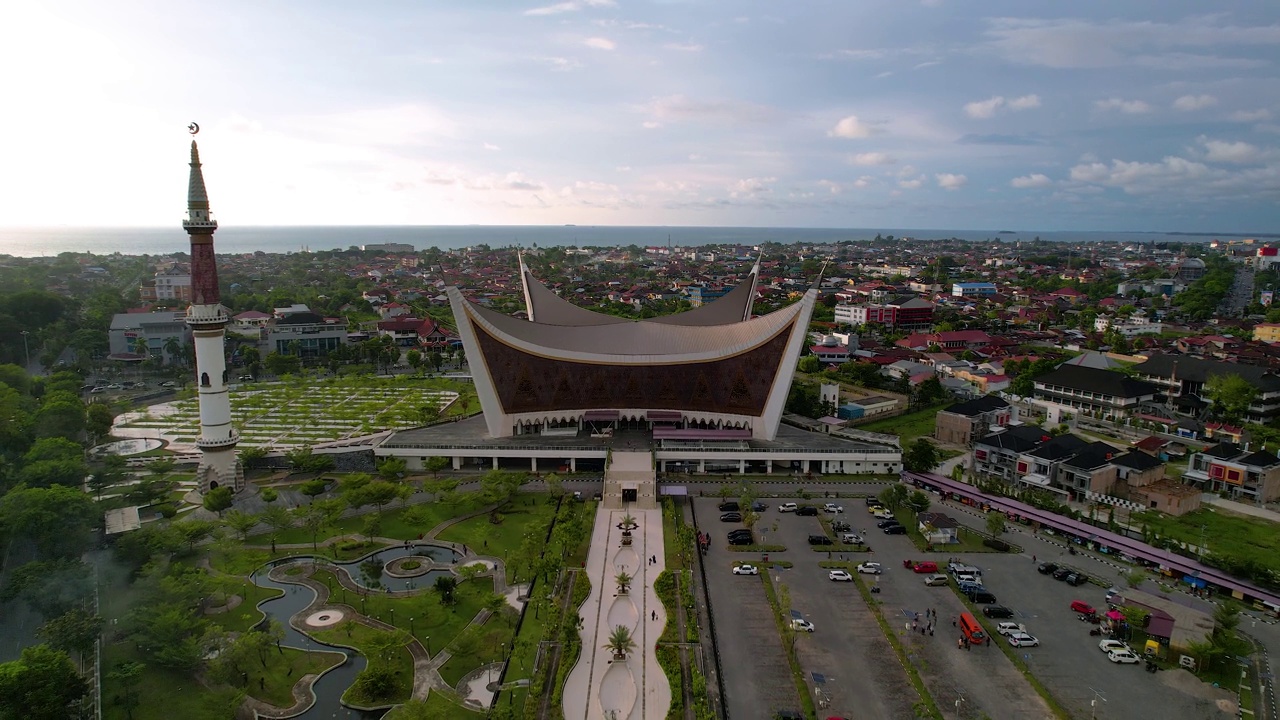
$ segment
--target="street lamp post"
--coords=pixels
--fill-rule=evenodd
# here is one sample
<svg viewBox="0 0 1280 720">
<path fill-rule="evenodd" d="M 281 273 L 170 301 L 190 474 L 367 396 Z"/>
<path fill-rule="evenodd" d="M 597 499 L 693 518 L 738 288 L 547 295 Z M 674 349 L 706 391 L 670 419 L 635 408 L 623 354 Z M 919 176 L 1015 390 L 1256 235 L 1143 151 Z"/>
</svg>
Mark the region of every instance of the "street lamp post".
<svg viewBox="0 0 1280 720">
<path fill-rule="evenodd" d="M 430 639 L 429 635 L 424 637 L 424 642 L 428 657 L 431 655 L 430 650 Z"/>
<path fill-rule="evenodd" d="M 23 336 L 24 350 L 26 361 L 26 368 L 29 372 L 30 364 L 30 358 L 28 340 L 29 331 L 24 330 L 19 332 Z"/>
<path fill-rule="evenodd" d="M 411 617 L 409 618 L 410 632 L 411 636 L 414 635 L 414 619 L 415 618 Z"/>
</svg>

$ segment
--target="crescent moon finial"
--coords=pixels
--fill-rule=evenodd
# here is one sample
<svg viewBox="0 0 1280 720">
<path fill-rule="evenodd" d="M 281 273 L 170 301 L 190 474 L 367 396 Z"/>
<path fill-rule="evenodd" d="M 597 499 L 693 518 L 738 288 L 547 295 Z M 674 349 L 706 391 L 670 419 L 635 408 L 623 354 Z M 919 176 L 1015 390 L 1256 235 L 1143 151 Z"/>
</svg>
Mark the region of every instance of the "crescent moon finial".
<svg viewBox="0 0 1280 720">
<path fill-rule="evenodd" d="M 187 128 L 191 135 L 196 135 L 200 129 L 199 125 L 195 122 L 191 122 Z"/>
</svg>

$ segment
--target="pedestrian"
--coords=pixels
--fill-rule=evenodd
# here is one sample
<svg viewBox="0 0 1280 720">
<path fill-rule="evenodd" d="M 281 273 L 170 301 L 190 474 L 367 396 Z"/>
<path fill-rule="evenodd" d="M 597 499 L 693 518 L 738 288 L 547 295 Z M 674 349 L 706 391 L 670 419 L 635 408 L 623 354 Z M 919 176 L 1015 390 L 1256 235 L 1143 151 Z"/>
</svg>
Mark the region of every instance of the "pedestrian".
<svg viewBox="0 0 1280 720">
<path fill-rule="evenodd" d="M 963 649 L 963 637 L 957 639 L 957 648 L 959 649 Z"/>
<path fill-rule="evenodd" d="M 654 611 L 651 611 L 651 620 L 656 621 L 656 610 L 652 610 Z"/>
<path fill-rule="evenodd" d="M 953 627 L 956 627 L 957 625 L 957 621 L 955 615 L 954 617 L 953 615 L 952 620 Z"/>
<path fill-rule="evenodd" d="M 932 625 L 930 625 L 929 630 L 929 635 L 930 637 L 934 636 L 934 629 Z"/>
<path fill-rule="evenodd" d="M 1036 563 L 1037 557 L 1036 559 L 1036 555 L 1033 554 L 1032 561 L 1033 559 L 1033 564 Z"/>
</svg>

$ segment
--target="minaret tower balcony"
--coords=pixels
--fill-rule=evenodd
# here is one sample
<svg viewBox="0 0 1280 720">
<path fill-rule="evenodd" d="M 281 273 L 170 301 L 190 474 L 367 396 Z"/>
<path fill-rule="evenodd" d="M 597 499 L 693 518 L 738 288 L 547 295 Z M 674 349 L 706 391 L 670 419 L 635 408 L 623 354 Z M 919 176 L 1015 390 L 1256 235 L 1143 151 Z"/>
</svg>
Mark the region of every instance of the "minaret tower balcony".
<svg viewBox="0 0 1280 720">
<path fill-rule="evenodd" d="M 232 432 L 231 436 L 224 438 L 197 438 L 195 443 L 197 447 L 203 451 L 216 450 L 226 448 L 233 448 L 238 444 L 239 438 L 238 433 Z"/>
</svg>

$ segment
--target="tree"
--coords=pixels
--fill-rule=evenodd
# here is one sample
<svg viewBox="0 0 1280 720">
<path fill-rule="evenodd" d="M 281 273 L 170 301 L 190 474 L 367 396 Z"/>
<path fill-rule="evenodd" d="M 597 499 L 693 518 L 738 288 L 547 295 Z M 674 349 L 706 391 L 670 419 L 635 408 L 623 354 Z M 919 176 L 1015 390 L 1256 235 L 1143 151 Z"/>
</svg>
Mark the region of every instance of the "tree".
<svg viewBox="0 0 1280 720">
<path fill-rule="evenodd" d="M 453 576 L 442 576 L 437 578 L 434 584 L 434 588 L 441 596 L 442 605 L 452 605 L 456 602 L 455 593 L 457 581 Z"/>
<path fill-rule="evenodd" d="M 75 651 L 82 660 L 92 651 L 94 644 L 102 630 L 104 623 L 103 618 L 78 606 L 48 621 L 37 629 L 37 634 L 52 647 L 69 652 Z"/>
<path fill-rule="evenodd" d="M 308 531 L 313 541 L 313 550 L 318 550 L 318 537 L 321 531 L 333 524 L 340 517 L 346 506 L 345 502 L 341 499 L 331 499 L 322 501 L 314 501 L 309 505 L 296 508 L 294 512 L 299 525 Z"/>
<path fill-rule="evenodd" d="M 1249 408 L 1257 398 L 1258 389 L 1238 374 L 1211 375 L 1205 384 L 1205 395 L 1211 402 L 1210 412 L 1224 421 L 1233 424 L 1238 424 L 1247 416 Z"/>
<path fill-rule="evenodd" d="M 232 529 L 243 543 L 252 529 L 258 525 L 260 521 L 260 517 L 255 514 L 246 513 L 239 510 L 231 510 L 223 519 L 226 525 Z"/>
<path fill-rule="evenodd" d="M 615 658 L 620 659 L 624 659 L 636 646 L 630 629 L 622 625 L 618 625 L 611 632 L 604 647 L 612 652 Z"/>
<path fill-rule="evenodd" d="M 377 470 L 380 476 L 385 480 L 392 481 L 399 479 L 407 470 L 407 463 L 403 458 L 395 457 L 389 457 L 378 463 Z"/>
<path fill-rule="evenodd" d="M 87 407 L 86 414 L 86 430 L 95 437 L 101 437 L 109 434 L 115 417 L 108 405 L 104 403 L 94 402 Z"/>
<path fill-rule="evenodd" d="M 617 586 L 618 592 L 620 595 L 629 593 L 629 588 L 633 580 L 633 576 L 624 571 L 616 574 L 614 579 Z"/>
<path fill-rule="evenodd" d="M 931 376 L 920 383 L 916 390 L 917 401 L 922 405 L 931 405 L 946 399 L 946 392 L 937 376 Z"/>
<path fill-rule="evenodd" d="M 240 450 L 240 458 L 245 469 L 249 470 L 257 468 L 267 456 L 268 450 L 262 447 L 247 447 Z"/>
<path fill-rule="evenodd" d="M 89 684 L 78 672 L 66 653 L 42 644 L 23 648 L 20 659 L 0 664 L 0 717 L 30 720 L 64 720 L 77 716 L 72 707 L 89 692 Z"/>
<path fill-rule="evenodd" d="M 940 461 L 940 457 L 936 446 L 925 438 L 917 438 L 903 455 L 903 467 L 912 472 L 930 472 Z"/>
<path fill-rule="evenodd" d="M 107 678 L 121 688 L 122 694 L 116 698 L 116 702 L 124 707 L 128 718 L 133 719 L 132 711 L 140 704 L 140 698 L 137 689 L 145 666 L 142 662 L 131 661 L 119 664 L 107 674 Z"/>
<path fill-rule="evenodd" d="M 186 546 L 189 553 L 194 551 L 196 545 L 212 536 L 217 529 L 217 523 L 188 517 L 188 519 L 173 523 L 170 527 L 176 532 Z"/>
<path fill-rule="evenodd" d="M 291 528 L 295 525 L 295 519 L 285 507 L 271 505 L 260 516 L 261 520 L 270 530 L 271 551 L 274 555 L 276 548 L 276 541 L 279 533 Z"/>
<path fill-rule="evenodd" d="M 911 492 L 906 504 L 917 514 L 926 512 L 931 505 L 931 498 L 924 492 L 918 489 Z"/>
<path fill-rule="evenodd" d="M 879 493 L 878 498 L 885 506 L 892 510 L 896 509 L 904 505 L 908 497 L 908 491 L 905 485 L 896 483 L 886 488 Z"/>
<path fill-rule="evenodd" d="M 324 493 L 328 488 L 328 482 L 320 478 L 316 478 L 305 482 L 299 488 L 302 493 L 310 498 L 312 503 L 315 503 L 315 498 Z"/>
<path fill-rule="evenodd" d="M 203 507 L 208 510 L 217 513 L 221 519 L 223 511 L 232 507 L 234 503 L 234 491 L 229 487 L 225 486 L 221 486 L 212 489 L 206 493 L 203 499 Z"/>
<path fill-rule="evenodd" d="M 997 511 L 991 511 L 986 514 L 985 522 L 988 533 L 996 539 L 1006 531 L 1007 523 L 1006 516 L 1002 513 Z"/>
<path fill-rule="evenodd" d="M 86 548 L 89 542 L 88 531 L 95 526 L 100 516 L 91 498 L 79 490 L 60 485 L 45 488 L 18 488 L 0 498 L 0 523 L 17 537 L 25 537 L 34 542 L 44 557 L 75 557 Z"/>
<path fill-rule="evenodd" d="M 176 460 L 172 457 L 161 457 L 153 460 L 147 464 L 147 470 L 157 476 L 166 474 L 171 472 L 176 468 L 177 464 Z"/>
<path fill-rule="evenodd" d="M 439 472 L 452 464 L 450 458 L 441 456 L 433 456 L 428 458 L 424 462 L 424 468 L 432 473 L 433 478 L 438 476 Z"/>
<path fill-rule="evenodd" d="M 277 376 L 281 376 L 289 374 L 297 374 L 301 369 L 301 361 L 298 356 L 292 354 L 288 355 L 277 352 L 270 352 L 262 363 L 270 373 Z"/>
<path fill-rule="evenodd" d="M 815 355 L 806 355 L 798 360 L 797 368 L 801 373 L 811 374 L 819 372 L 821 368 L 821 360 Z"/>
</svg>

